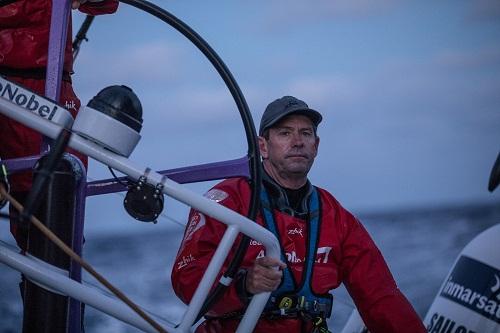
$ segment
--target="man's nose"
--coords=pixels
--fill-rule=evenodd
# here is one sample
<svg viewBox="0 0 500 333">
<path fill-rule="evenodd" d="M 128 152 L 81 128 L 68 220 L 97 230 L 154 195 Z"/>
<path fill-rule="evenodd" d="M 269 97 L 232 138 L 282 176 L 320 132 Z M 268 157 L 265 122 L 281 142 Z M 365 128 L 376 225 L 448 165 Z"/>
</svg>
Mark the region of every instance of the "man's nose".
<svg viewBox="0 0 500 333">
<path fill-rule="evenodd" d="M 295 146 L 303 146 L 303 138 L 301 134 L 299 133 L 294 133 L 292 136 L 292 145 Z"/>
</svg>

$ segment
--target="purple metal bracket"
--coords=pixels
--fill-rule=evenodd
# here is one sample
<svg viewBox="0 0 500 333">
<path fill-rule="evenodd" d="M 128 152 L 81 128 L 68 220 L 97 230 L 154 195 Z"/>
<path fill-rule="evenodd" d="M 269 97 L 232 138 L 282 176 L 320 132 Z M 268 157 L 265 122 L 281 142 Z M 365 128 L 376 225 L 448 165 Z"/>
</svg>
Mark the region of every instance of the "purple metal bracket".
<svg viewBox="0 0 500 333">
<path fill-rule="evenodd" d="M 19 158 L 14 159 L 4 160 L 3 161 L 10 175 L 19 172 L 32 169 L 33 167 L 36 163 L 41 157 L 41 155 L 36 155 L 32 156 Z"/>
<path fill-rule="evenodd" d="M 81 256 L 82 252 L 84 237 L 83 238 L 86 200 L 85 194 L 87 183 L 86 170 L 81 160 L 72 154 L 68 154 L 68 158 L 74 162 L 74 172 L 80 175 L 76 191 L 74 220 L 72 240 L 73 248 L 74 252 Z M 82 313 L 81 310 L 81 301 L 71 298 L 69 299 L 69 322 L 68 333 L 77 333 L 81 332 Z M 76 281 L 81 282 L 82 280 L 82 269 L 79 263 L 77 263 L 71 260 L 69 277 Z"/>
<path fill-rule="evenodd" d="M 59 103 L 60 96 L 62 76 L 64 65 L 65 50 L 67 38 L 68 26 L 71 8 L 71 0 L 53 0 L 52 5 L 47 66 L 45 89 L 45 96 Z M 77 254 L 81 255 L 82 251 L 83 231 L 85 199 L 84 192 L 86 181 L 85 169 L 79 158 L 73 157 L 74 160 L 78 161 L 79 167 L 83 173 L 76 194 L 76 209 L 74 221 L 73 248 Z M 81 332 L 81 319 L 80 302 L 70 298 L 69 313 L 69 323 L 68 332 Z M 72 263 L 70 271 L 70 276 L 77 281 L 81 281 L 81 266 Z M 41 147 L 41 153 L 48 151 L 50 140 L 44 137 Z"/>
<path fill-rule="evenodd" d="M 249 157 L 246 156 L 241 158 L 232 160 L 185 167 L 168 170 L 159 171 L 160 174 L 168 176 L 170 179 L 182 184 L 238 177 L 250 177 L 249 166 Z M 91 182 L 87 184 L 87 196 L 92 196 L 118 192 L 127 190 L 127 188 L 121 184 L 114 178 Z M 127 177 L 119 177 L 119 181 L 126 181 Z"/>
<path fill-rule="evenodd" d="M 64 64 L 65 49 L 67 37 L 71 0 L 53 0 L 52 3 L 51 20 L 49 36 L 49 40 L 45 89 L 45 96 L 57 102 L 59 102 L 62 75 Z M 51 140 L 44 137 L 41 146 L 41 154 L 48 151 Z"/>
<path fill-rule="evenodd" d="M 70 0 L 52 0 L 52 8 L 50 29 L 47 67 L 45 91 L 45 96 L 57 102 L 59 101 L 62 74 L 64 65 L 65 48 L 66 44 L 70 10 Z"/>
</svg>

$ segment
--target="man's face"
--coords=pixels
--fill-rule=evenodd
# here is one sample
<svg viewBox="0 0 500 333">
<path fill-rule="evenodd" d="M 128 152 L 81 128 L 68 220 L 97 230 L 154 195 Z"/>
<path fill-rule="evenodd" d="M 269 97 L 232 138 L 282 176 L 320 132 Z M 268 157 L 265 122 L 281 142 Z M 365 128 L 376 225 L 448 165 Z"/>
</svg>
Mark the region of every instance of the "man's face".
<svg viewBox="0 0 500 333">
<path fill-rule="evenodd" d="M 269 129 L 269 138 L 259 137 L 259 145 L 262 158 L 263 157 L 266 170 L 272 174 L 281 178 L 297 178 L 306 177 L 316 157 L 319 143 L 319 138 L 315 135 L 313 125 L 310 119 L 306 116 L 293 114 L 286 117 L 276 125 Z"/>
</svg>

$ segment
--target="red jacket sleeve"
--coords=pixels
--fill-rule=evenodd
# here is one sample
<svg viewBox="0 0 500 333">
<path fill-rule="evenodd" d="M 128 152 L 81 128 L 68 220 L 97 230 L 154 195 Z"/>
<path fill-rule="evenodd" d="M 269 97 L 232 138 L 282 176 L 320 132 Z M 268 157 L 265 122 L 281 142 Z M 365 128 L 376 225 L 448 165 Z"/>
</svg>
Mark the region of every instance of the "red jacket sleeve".
<svg viewBox="0 0 500 333">
<path fill-rule="evenodd" d="M 183 239 L 172 270 L 172 285 L 175 292 L 182 301 L 188 305 L 226 229 L 224 224 L 195 210 L 191 210 L 188 223 L 186 227 Z M 212 307 L 209 314 L 213 316 L 217 316 L 234 311 L 238 311 L 244 308 L 245 304 L 245 300 L 238 296 L 238 285 L 239 281 L 234 281 L 227 289 L 221 300 Z M 228 197 L 219 203 L 235 211 L 239 211 L 240 205 L 237 194 L 230 193 L 230 189 L 222 187 L 218 187 L 228 194 Z M 223 272 L 228 264 L 228 260 L 224 265 Z M 227 257 L 232 259 L 232 253 Z M 238 237 L 236 244 L 240 241 Z M 218 284 L 218 279 L 214 282 Z M 221 271 L 218 278 L 222 275 Z"/>
<path fill-rule="evenodd" d="M 365 324 L 371 333 L 422 333 L 426 331 L 421 320 L 411 305 L 398 288 L 381 253 L 361 223 L 345 210 L 344 227 L 346 233 L 342 248 L 343 256 L 341 267 L 343 276 L 343 281 L 355 303 Z"/>
<path fill-rule="evenodd" d="M 81 5 L 79 8 L 80 11 L 86 14 L 93 15 L 111 14 L 117 11 L 119 0 L 102 0 L 104 1 L 94 2 L 88 1 Z"/>
</svg>

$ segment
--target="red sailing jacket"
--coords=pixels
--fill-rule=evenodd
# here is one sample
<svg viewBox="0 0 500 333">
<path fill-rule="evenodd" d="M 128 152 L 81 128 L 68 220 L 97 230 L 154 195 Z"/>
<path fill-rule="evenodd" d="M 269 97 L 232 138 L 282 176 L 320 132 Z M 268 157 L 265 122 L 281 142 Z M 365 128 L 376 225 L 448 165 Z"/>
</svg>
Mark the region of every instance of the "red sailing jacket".
<svg viewBox="0 0 500 333">
<path fill-rule="evenodd" d="M 321 205 L 321 227 L 312 278 L 312 290 L 318 294 L 324 294 L 344 283 L 355 303 L 364 321 L 371 333 L 420 333 L 426 331 L 416 312 L 398 288 L 388 268 L 382 255 L 364 228 L 357 219 L 340 205 L 333 196 L 323 189 L 319 189 Z M 225 230 L 225 225 L 192 209 L 172 273 L 172 285 L 177 295 L 187 304 L 190 300 Z M 281 237 L 280 242 L 286 254 L 289 265 L 296 281 L 300 281 L 307 244 L 307 222 L 275 210 L 275 222 Z M 214 199 L 226 207 L 243 214 L 247 212 L 250 199 L 250 189 L 245 179 L 238 178 L 223 181 L 207 193 L 207 197 Z M 237 287 L 239 281 L 235 281 L 207 315 L 217 317 L 244 309 L 247 300 L 243 298 Z M 290 333 L 301 332 L 303 327 L 299 319 L 260 319 L 254 332 L 285 332 Z M 206 321 L 198 328 L 197 332 L 235 332 L 239 319 L 211 319 Z M 252 240 L 241 267 L 248 268 L 258 256 L 264 255 L 264 250 L 261 244 Z M 257 223 L 263 225 L 262 215 L 257 217 Z"/>
<path fill-rule="evenodd" d="M 31 70 L 43 73 L 47 65 L 48 47 L 52 1 L 48 0 L 17 0 L 11 4 L 0 7 L 0 74 L 17 83 L 22 85 L 40 95 L 44 95 L 45 89 L 45 80 L 38 77 L 31 77 L 29 74 Z M 40 154 L 41 135 L 34 131 L 0 114 L 0 158 L 8 159 Z M 80 102 L 73 91 L 70 80 L 66 78 L 61 85 L 60 104 L 64 106 L 75 116 L 80 106 Z M 118 4 L 118 0 L 106 0 L 99 2 L 87 2 L 80 6 L 79 10 L 85 13 L 93 15 L 112 13 L 116 11 Z M 31 186 L 31 173 L 25 172 L 9 176 L 13 192 L 27 192 Z M 73 62 L 71 41 L 72 35 L 70 21 L 65 52 L 64 72 L 68 76 L 72 71 Z M 13 71 L 20 70 L 25 71 L 22 76 L 15 75 L 11 76 L 5 74 Z M 77 154 L 85 165 L 87 165 L 87 157 Z"/>
<path fill-rule="evenodd" d="M 45 68 L 47 64 L 47 57 L 52 5 L 52 0 L 18 0 L 10 4 L 0 8 L 0 66 L 23 69 L 36 68 Z M 84 13 L 92 15 L 108 14 L 116 12 L 118 4 L 118 0 L 104 0 L 97 2 L 92 2 L 88 1 L 80 6 L 79 10 Z M 64 70 L 71 74 L 73 61 L 72 54 L 72 41 L 71 16 L 70 20 L 65 51 L 65 57 Z"/>
</svg>

